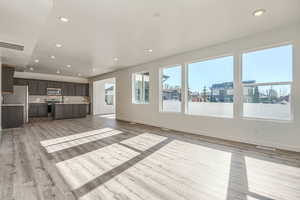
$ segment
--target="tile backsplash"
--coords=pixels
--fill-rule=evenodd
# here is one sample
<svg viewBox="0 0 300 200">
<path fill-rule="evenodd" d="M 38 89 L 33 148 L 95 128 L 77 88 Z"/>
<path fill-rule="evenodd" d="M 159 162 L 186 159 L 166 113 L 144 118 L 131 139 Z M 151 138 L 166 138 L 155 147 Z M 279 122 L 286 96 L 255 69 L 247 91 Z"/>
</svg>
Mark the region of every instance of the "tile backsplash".
<svg viewBox="0 0 300 200">
<path fill-rule="evenodd" d="M 29 98 L 29 103 L 45 103 L 47 101 L 60 101 L 61 103 L 62 99 L 65 103 L 89 103 L 89 97 L 81 96 L 63 96 L 65 97 L 59 96 L 44 96 L 34 95 L 30 95 Z"/>
<path fill-rule="evenodd" d="M 89 103 L 90 101 L 89 102 L 89 97 L 83 96 L 64 96 L 64 103 Z"/>
</svg>

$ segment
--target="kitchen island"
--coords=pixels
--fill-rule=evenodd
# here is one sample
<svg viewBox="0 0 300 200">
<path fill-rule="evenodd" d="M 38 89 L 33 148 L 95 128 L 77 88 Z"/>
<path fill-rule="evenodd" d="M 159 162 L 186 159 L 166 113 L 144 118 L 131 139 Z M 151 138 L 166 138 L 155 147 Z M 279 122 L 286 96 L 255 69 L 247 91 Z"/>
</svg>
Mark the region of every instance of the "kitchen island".
<svg viewBox="0 0 300 200">
<path fill-rule="evenodd" d="M 78 118 L 82 118 L 86 117 L 88 109 L 89 103 L 54 103 L 53 106 L 53 119 L 57 120 L 60 119 L 67 119 Z"/>
</svg>

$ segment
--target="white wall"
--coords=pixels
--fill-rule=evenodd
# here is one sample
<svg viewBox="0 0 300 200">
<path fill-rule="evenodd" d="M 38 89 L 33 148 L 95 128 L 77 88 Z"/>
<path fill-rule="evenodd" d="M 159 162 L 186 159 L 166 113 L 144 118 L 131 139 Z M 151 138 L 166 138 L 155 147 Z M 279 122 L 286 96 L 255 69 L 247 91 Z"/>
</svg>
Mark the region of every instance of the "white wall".
<svg viewBox="0 0 300 200">
<path fill-rule="evenodd" d="M 112 77 L 116 77 L 117 102 L 116 103 L 116 118 L 121 120 L 132 121 L 162 127 L 203 135 L 255 144 L 268 146 L 290 150 L 300 151 L 300 53 L 300 24 L 296 24 L 276 29 L 272 31 L 261 33 L 248 37 L 236 40 L 190 52 L 162 59 L 145 64 L 106 74 L 93 78 L 93 80 L 98 80 Z M 254 120 L 244 119 L 238 116 L 236 111 L 233 119 L 198 116 L 191 116 L 183 114 L 159 113 L 159 67 L 184 63 L 194 60 L 201 59 L 229 54 L 240 55 L 243 51 L 280 44 L 286 42 L 292 42 L 294 46 L 294 73 L 293 82 L 294 88 L 292 88 L 294 104 L 294 120 L 289 122 L 280 122 L 261 120 Z M 131 72 L 144 71 L 146 70 L 150 72 L 150 105 L 136 105 L 131 103 Z M 240 59 L 238 55 L 235 64 L 235 74 L 240 74 Z M 236 96 L 235 101 L 239 103 L 242 99 Z M 235 106 L 237 112 L 239 107 Z M 242 88 L 236 88 L 238 91 Z"/>
<path fill-rule="evenodd" d="M 115 84 L 115 79 L 113 78 L 109 79 L 96 81 L 93 83 L 93 113 L 94 115 L 103 114 L 108 114 L 115 113 L 115 104 L 113 105 L 106 105 L 105 100 L 105 85 L 106 83 L 110 83 Z M 115 103 L 115 100 L 114 101 Z"/>
<path fill-rule="evenodd" d="M 2 130 L 2 84 L 1 86 L 2 82 L 2 60 L 1 47 L 0 50 L 0 102 L 1 100 L 0 105 L 0 131 Z M 1 138 L 1 134 L 2 136 L 1 131 L 0 133 L 0 140 Z"/>
</svg>

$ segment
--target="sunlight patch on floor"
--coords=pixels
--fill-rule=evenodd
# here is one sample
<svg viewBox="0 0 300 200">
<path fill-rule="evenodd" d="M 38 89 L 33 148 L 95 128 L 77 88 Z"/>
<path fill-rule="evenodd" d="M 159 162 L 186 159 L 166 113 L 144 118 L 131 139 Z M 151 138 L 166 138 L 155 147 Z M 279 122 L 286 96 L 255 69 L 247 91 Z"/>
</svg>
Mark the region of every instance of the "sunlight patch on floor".
<svg viewBox="0 0 300 200">
<path fill-rule="evenodd" d="M 71 188 L 72 191 L 80 187 L 96 178 L 100 176 L 106 172 L 118 166 L 136 156 L 140 153 L 137 152 L 118 144 L 113 144 L 106 147 L 78 156 L 68 160 L 57 163 L 56 166 L 59 171 Z"/>
<path fill-rule="evenodd" d="M 68 136 L 55 138 L 54 139 L 44 140 L 39 143 L 44 147 L 51 145 L 55 145 L 56 144 L 70 141 L 94 135 L 110 131 L 114 130 L 115 129 L 107 128 L 102 128 L 104 129 L 100 129 L 86 132 L 77 134 L 73 134 Z"/>
<path fill-rule="evenodd" d="M 114 114 L 107 114 L 105 115 L 98 115 L 98 117 L 103 118 L 111 119 L 115 119 L 116 117 L 116 115 Z"/>
<path fill-rule="evenodd" d="M 96 141 L 109 137 L 119 134 L 123 133 L 122 131 L 116 130 L 112 130 L 114 131 L 110 131 L 99 134 L 94 135 L 87 137 L 82 138 L 75 140 L 58 144 L 45 147 L 48 153 L 53 153 L 59 151 L 77 146 L 88 143 Z"/>
<path fill-rule="evenodd" d="M 260 200 L 262 199 L 255 198 L 247 195 L 246 198 L 246 200 Z"/>
<path fill-rule="evenodd" d="M 247 174 L 248 182 L 248 188 L 250 192 L 263 196 L 268 198 L 286 200 L 300 200 L 300 168 L 290 166 L 283 164 L 273 162 L 254 158 L 252 157 L 245 157 Z"/>
<path fill-rule="evenodd" d="M 139 199 L 164 200 L 177 200 L 181 199 L 198 200 L 226 200 L 228 187 L 231 159 L 231 153 L 176 140 L 168 144 L 128 169 L 81 197 L 80 200 L 109 199 L 128 199 L 132 200 Z"/>
<path fill-rule="evenodd" d="M 141 151 L 144 151 L 152 147 L 166 139 L 168 138 L 166 137 L 165 137 L 153 134 L 147 133 L 145 133 L 138 136 L 125 140 L 119 143 L 127 145 L 133 148 L 137 149 Z"/>
</svg>

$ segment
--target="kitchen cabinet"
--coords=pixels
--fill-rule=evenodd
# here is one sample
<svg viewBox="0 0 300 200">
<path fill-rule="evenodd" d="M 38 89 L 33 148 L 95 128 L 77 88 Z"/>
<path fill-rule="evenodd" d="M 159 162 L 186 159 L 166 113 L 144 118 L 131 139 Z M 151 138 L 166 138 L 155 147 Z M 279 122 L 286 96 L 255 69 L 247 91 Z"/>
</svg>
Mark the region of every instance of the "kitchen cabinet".
<svg viewBox="0 0 300 200">
<path fill-rule="evenodd" d="M 73 83 L 63 83 L 62 86 L 62 91 L 64 96 L 75 96 L 75 84 Z"/>
<path fill-rule="evenodd" d="M 85 84 L 85 96 L 89 96 L 89 84 Z"/>
<path fill-rule="evenodd" d="M 48 88 L 62 88 L 62 83 L 61 82 L 53 81 L 48 81 Z"/>
<path fill-rule="evenodd" d="M 83 95 L 82 86 L 81 84 L 75 84 L 75 96 L 83 96 L 82 93 Z"/>
<path fill-rule="evenodd" d="M 88 96 L 88 84 L 76 84 L 75 89 L 76 87 L 75 96 Z"/>
<path fill-rule="evenodd" d="M 47 93 L 48 81 L 40 80 L 38 82 L 38 87 L 37 91 L 38 95 L 47 95 Z"/>
<path fill-rule="evenodd" d="M 28 85 L 28 80 L 26 79 L 18 78 L 14 78 L 14 85 L 25 86 L 23 85 Z"/>
<path fill-rule="evenodd" d="M 29 95 L 39 95 L 38 89 L 39 81 L 37 80 L 28 80 L 28 89 Z"/>
<path fill-rule="evenodd" d="M 62 95 L 65 96 L 89 96 L 89 84 L 76 83 L 64 82 L 50 81 L 44 80 L 24 79 L 18 78 L 14 78 L 13 80 L 13 84 L 16 85 L 28 85 L 29 96 L 30 95 L 47 95 L 47 88 L 61 88 L 62 90 Z"/>
<path fill-rule="evenodd" d="M 2 66 L 2 92 L 5 93 L 13 93 L 13 85 L 14 83 L 13 78 L 15 69 L 12 67 L 6 66 Z"/>
<path fill-rule="evenodd" d="M 77 118 L 81 118 L 86 117 L 87 113 L 86 111 L 88 105 L 86 104 L 54 104 L 54 107 L 53 118 L 57 120 L 58 119 L 66 119 Z"/>
<path fill-rule="evenodd" d="M 29 106 L 29 117 L 47 117 L 48 115 L 48 104 L 46 103 L 30 103 Z"/>
<path fill-rule="evenodd" d="M 2 116 L 1 120 L 2 124 L 2 128 L 14 128 L 21 127 L 24 123 L 24 107 L 23 105 L 11 106 L 6 105 L 2 105 L 2 111 L 1 109 Z"/>
</svg>

